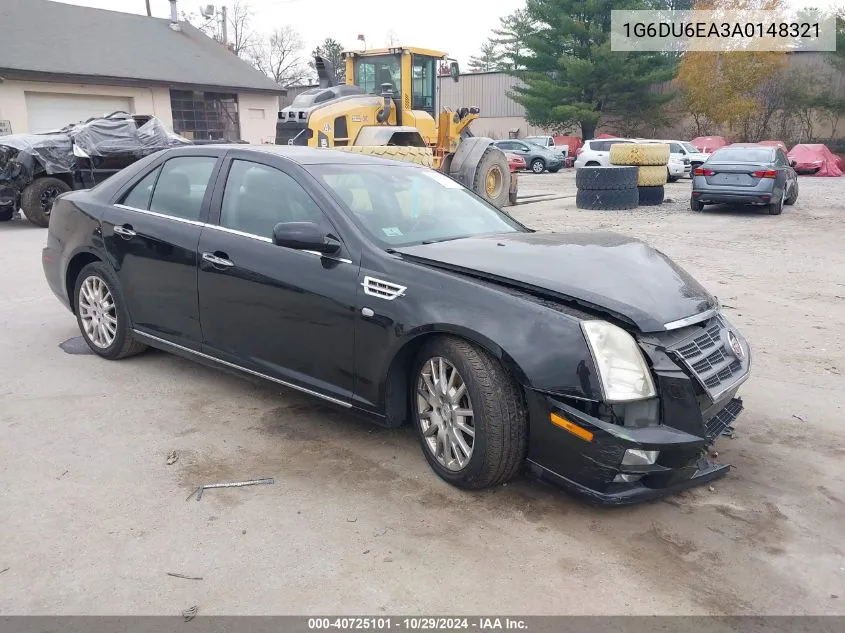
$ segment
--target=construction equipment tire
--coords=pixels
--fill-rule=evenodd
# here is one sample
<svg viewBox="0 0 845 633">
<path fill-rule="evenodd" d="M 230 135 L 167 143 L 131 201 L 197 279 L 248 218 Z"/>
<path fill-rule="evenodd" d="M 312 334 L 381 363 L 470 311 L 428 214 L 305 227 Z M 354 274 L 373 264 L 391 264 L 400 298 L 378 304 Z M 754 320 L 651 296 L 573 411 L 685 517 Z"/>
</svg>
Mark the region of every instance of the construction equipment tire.
<svg viewBox="0 0 845 633">
<path fill-rule="evenodd" d="M 636 185 L 639 187 L 652 187 L 665 185 L 667 181 L 668 173 L 666 166 L 642 166 L 638 168 L 638 175 Z"/>
<path fill-rule="evenodd" d="M 500 209 L 508 204 L 511 175 L 507 158 L 503 151 L 494 145 L 489 145 L 479 160 L 472 186 L 472 191 Z"/>
<path fill-rule="evenodd" d="M 331 149 L 375 156 L 395 160 L 417 164 L 427 167 L 434 167 L 434 158 L 431 150 L 428 148 L 412 146 L 391 146 L 387 145 L 383 146 L 351 145 L 353 146 L 338 146 Z"/>
<path fill-rule="evenodd" d="M 618 143 L 610 145 L 610 163 L 613 165 L 624 165 L 653 166 L 660 165 L 664 166 L 668 164 L 670 153 L 668 144 L 658 143 Z"/>
<path fill-rule="evenodd" d="M 579 190 L 576 195 L 576 207 L 580 209 L 603 210 L 619 210 L 632 209 L 637 207 L 639 201 L 637 188 L 631 188 L 629 189 L 601 190 Z"/>
<path fill-rule="evenodd" d="M 638 187 L 639 205 L 642 206 L 653 206 L 662 204 L 663 200 L 664 200 L 665 190 L 663 186 L 643 186 Z"/>
<path fill-rule="evenodd" d="M 583 167 L 576 170 L 576 187 L 580 190 L 602 190 L 629 189 L 637 186 L 638 168 L 633 166 L 612 166 L 608 167 Z"/>
</svg>

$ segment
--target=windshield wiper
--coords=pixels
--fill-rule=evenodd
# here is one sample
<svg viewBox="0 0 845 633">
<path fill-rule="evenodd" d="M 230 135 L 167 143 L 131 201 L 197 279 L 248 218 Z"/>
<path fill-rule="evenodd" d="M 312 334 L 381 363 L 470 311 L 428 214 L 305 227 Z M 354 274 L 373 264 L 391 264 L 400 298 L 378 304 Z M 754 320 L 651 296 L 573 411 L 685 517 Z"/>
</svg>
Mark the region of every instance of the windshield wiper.
<svg viewBox="0 0 845 633">
<path fill-rule="evenodd" d="M 421 242 L 422 245 L 425 245 L 461 239 L 471 236 L 467 235 L 463 235 L 461 236 L 449 237 L 445 238 L 426 240 Z"/>
</svg>

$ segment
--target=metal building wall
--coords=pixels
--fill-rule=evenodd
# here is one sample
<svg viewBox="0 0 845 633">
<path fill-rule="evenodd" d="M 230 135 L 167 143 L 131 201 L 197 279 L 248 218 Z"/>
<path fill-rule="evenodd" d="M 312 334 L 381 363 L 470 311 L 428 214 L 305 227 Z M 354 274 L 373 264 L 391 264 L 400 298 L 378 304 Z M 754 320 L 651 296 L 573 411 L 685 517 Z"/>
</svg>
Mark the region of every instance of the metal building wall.
<svg viewBox="0 0 845 633">
<path fill-rule="evenodd" d="M 519 85 L 518 79 L 503 72 L 484 72 L 480 73 L 461 74 L 458 83 L 447 76 L 438 78 L 441 106 L 453 109 L 464 106 L 476 106 L 480 108 L 480 116 L 485 118 L 492 117 L 524 117 L 524 108 L 506 95 L 514 86 Z"/>
</svg>

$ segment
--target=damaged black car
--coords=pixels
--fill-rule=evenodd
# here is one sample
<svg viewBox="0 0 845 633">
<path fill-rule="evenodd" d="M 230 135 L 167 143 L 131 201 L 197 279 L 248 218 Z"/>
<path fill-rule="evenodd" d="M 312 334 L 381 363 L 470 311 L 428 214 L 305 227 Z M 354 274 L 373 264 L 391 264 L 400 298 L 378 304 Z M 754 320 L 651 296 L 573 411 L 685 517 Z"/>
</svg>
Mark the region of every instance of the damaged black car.
<svg viewBox="0 0 845 633">
<path fill-rule="evenodd" d="M 20 207 L 29 221 L 38 226 L 47 227 L 54 199 L 63 193 L 76 189 L 90 188 L 143 157 L 163 149 L 189 144 L 189 140 L 167 131 L 159 119 L 145 115 L 133 115 L 123 112 L 115 112 L 106 116 L 67 126 L 55 132 L 39 134 L 19 134 L 0 136 L 0 221 L 12 220 Z"/>
<path fill-rule="evenodd" d="M 667 256 L 635 239 L 611 233 L 544 233 L 532 231 L 438 171 L 353 153 L 288 146 L 205 146 L 170 150 L 142 160 L 94 190 L 69 193 L 56 201 L 43 254 L 44 275 L 55 294 L 75 315 L 85 341 L 96 354 L 112 361 L 139 353 L 149 346 L 290 387 L 348 410 L 365 413 L 384 426 L 413 425 L 428 464 L 441 478 L 461 488 L 478 489 L 502 484 L 524 470 L 600 503 L 623 504 L 656 497 L 725 476 L 730 467 L 709 461 L 708 448 L 735 421 L 743 406 L 737 392 L 750 373 L 750 345 L 721 312 L 717 300 Z"/>
</svg>

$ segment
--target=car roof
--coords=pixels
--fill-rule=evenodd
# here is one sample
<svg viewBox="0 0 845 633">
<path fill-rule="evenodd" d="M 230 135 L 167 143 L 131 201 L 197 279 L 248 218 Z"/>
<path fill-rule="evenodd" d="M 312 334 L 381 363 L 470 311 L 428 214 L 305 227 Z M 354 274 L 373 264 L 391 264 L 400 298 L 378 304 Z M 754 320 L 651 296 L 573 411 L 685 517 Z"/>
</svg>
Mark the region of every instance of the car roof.
<svg viewBox="0 0 845 633">
<path fill-rule="evenodd" d="M 240 144 L 211 144 L 200 146 L 204 149 L 212 149 L 235 150 L 248 153 L 276 155 L 301 165 L 336 164 L 367 165 L 396 165 L 396 161 L 365 154 L 322 148 L 314 148 L 301 146 L 264 144 L 260 145 Z M 172 154 L 189 153 L 196 146 L 186 146 L 169 150 Z M 411 167 L 421 167 L 412 163 L 402 162 Z"/>
</svg>

